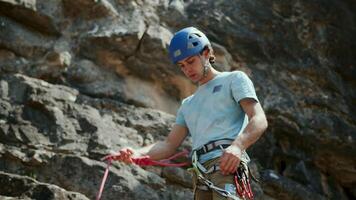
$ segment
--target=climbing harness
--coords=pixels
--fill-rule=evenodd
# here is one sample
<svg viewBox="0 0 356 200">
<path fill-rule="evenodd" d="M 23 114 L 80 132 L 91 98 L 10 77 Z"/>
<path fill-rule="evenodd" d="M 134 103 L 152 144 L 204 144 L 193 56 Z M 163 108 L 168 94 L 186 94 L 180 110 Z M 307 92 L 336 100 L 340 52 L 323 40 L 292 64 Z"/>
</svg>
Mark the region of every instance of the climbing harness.
<svg viewBox="0 0 356 200">
<path fill-rule="evenodd" d="M 228 139 L 223 139 L 221 140 L 213 141 L 208 143 L 204 145 L 200 148 L 192 152 L 192 168 L 187 170 L 194 172 L 196 176 L 199 181 L 207 186 L 207 188 L 203 188 L 202 186 L 195 186 L 199 189 L 206 190 L 210 189 L 216 192 L 222 196 L 236 200 L 241 200 L 237 196 L 226 190 L 215 186 L 212 182 L 205 178 L 203 174 L 209 174 L 214 172 L 220 170 L 219 165 L 215 164 L 207 170 L 202 164 L 199 163 L 198 158 L 199 156 L 214 150 L 219 149 L 224 149 L 232 143 L 232 140 Z M 241 160 L 240 164 L 237 170 L 234 175 L 234 179 L 236 190 L 236 194 L 238 194 L 241 198 L 246 199 L 253 200 L 253 195 L 250 184 L 250 180 L 248 175 L 250 174 L 247 164 L 249 159 L 245 160 Z"/>
<path fill-rule="evenodd" d="M 230 192 L 215 186 L 213 183 L 203 176 L 202 172 L 198 168 L 205 169 L 204 171 L 208 173 L 212 173 L 214 171 L 206 170 L 205 167 L 200 164 L 197 160 L 197 155 L 196 151 L 193 152 L 192 161 L 192 165 L 193 167 L 187 170 L 194 172 L 198 180 L 199 180 L 203 183 L 209 188 L 215 191 L 222 196 L 227 197 L 225 198 L 230 198 L 234 200 L 240 200 L 239 198 L 232 194 Z M 197 166 L 200 165 L 200 167 Z"/>
<path fill-rule="evenodd" d="M 204 154 L 214 150 L 220 149 L 224 149 L 231 145 L 231 143 L 234 141 L 231 139 L 221 139 L 219 140 L 215 140 L 208 143 L 199 148 L 200 149 L 194 150 L 198 153 L 197 154 L 198 157 Z"/>
<path fill-rule="evenodd" d="M 183 150 L 183 151 L 176 154 L 166 159 L 158 161 L 153 160 L 148 156 L 143 156 L 131 159 L 134 164 L 141 166 L 154 166 L 152 165 L 159 166 L 165 166 L 180 167 L 190 165 L 190 162 L 175 163 L 171 163 L 170 161 L 176 158 L 186 156 L 190 153 L 186 150 Z M 108 174 L 110 166 L 111 166 L 113 160 L 116 160 L 114 155 L 109 155 L 104 157 L 104 160 L 108 161 L 107 162 L 107 166 L 103 176 L 99 190 L 96 197 L 96 200 L 100 200 Z"/>
</svg>

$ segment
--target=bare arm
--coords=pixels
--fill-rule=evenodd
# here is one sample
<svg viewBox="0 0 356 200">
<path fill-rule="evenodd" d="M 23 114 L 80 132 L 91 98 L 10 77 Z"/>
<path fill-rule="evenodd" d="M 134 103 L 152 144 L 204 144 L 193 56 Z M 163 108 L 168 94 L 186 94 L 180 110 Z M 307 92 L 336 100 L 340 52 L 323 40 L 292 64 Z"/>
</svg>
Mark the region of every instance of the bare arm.
<svg viewBox="0 0 356 200">
<path fill-rule="evenodd" d="M 178 125 L 175 124 L 167 137 L 164 141 L 157 142 L 151 145 L 138 149 L 125 148 L 121 149 L 118 153 L 107 156 L 103 159 L 110 157 L 123 162 L 128 163 L 132 163 L 132 159 L 131 158 L 140 156 L 145 155 L 150 156 L 151 159 L 158 160 L 167 158 L 174 154 L 176 150 L 181 144 L 187 135 L 188 134 L 188 130 L 186 127 Z"/>
<path fill-rule="evenodd" d="M 244 99 L 240 101 L 240 105 L 247 115 L 249 119 L 249 121 L 242 133 L 240 133 L 230 146 L 226 150 L 221 158 L 220 167 L 223 174 L 234 173 L 238 165 L 239 165 L 241 156 L 243 151 L 256 142 L 262 135 L 267 128 L 268 125 L 266 117 L 262 108 L 259 103 L 252 99 Z"/>
<path fill-rule="evenodd" d="M 164 159 L 169 157 L 173 155 L 178 147 L 181 145 L 188 133 L 188 131 L 186 127 L 175 124 L 167 137 L 164 141 L 160 141 L 158 142 L 143 148 L 138 151 L 143 155 L 147 155 L 151 157 L 152 159 L 157 160 Z"/>
<path fill-rule="evenodd" d="M 240 104 L 247 115 L 249 119 L 249 122 L 242 133 L 238 135 L 238 136 L 233 143 L 233 145 L 235 145 L 241 149 L 242 151 L 245 150 L 259 139 L 267 128 L 268 124 L 265 114 L 260 104 L 252 99 L 245 99 L 240 101 Z"/>
</svg>

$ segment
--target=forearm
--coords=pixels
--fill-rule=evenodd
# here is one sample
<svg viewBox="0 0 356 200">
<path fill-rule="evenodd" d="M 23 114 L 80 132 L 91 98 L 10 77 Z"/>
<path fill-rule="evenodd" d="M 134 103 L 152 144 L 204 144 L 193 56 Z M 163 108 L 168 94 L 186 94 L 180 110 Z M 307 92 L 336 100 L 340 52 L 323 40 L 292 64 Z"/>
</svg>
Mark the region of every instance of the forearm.
<svg viewBox="0 0 356 200">
<path fill-rule="evenodd" d="M 177 148 L 170 144 L 169 143 L 169 142 L 165 140 L 166 141 L 160 141 L 148 146 L 142 148 L 136 151 L 141 155 L 147 155 L 154 160 L 159 160 L 164 159 L 169 157 L 175 153 L 176 149 Z"/>
<path fill-rule="evenodd" d="M 262 135 L 267 128 L 268 124 L 266 118 L 264 114 L 260 114 L 262 115 L 256 115 L 252 117 L 249 121 L 249 122 L 241 134 L 240 133 L 234 141 L 233 144 L 234 145 L 238 146 L 241 150 L 245 150 L 257 141 Z"/>
<path fill-rule="evenodd" d="M 170 133 L 166 138 L 165 140 L 157 142 L 151 145 L 142 148 L 135 151 L 140 155 L 145 155 L 150 156 L 151 159 L 155 160 L 159 160 L 167 158 L 173 155 L 178 147 L 179 147 L 188 133 L 188 129 L 186 127 L 175 124 L 172 128 L 171 132 Z"/>
</svg>

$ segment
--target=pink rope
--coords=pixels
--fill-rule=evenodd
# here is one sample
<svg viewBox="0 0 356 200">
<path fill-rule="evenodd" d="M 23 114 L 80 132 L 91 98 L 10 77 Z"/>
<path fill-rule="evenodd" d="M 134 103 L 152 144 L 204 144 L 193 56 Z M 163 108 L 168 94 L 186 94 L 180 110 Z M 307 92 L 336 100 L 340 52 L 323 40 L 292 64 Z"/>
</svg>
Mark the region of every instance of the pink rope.
<svg viewBox="0 0 356 200">
<path fill-rule="evenodd" d="M 150 166 L 154 165 L 161 166 L 168 166 L 179 167 L 186 166 L 190 164 L 189 162 L 177 163 L 170 163 L 170 160 L 174 159 L 178 157 L 187 156 L 189 152 L 186 150 L 183 151 L 178 153 L 172 156 L 167 159 L 162 160 L 158 161 L 153 160 L 148 156 L 143 156 L 135 158 L 132 158 L 132 162 L 140 166 Z M 108 174 L 110 166 L 111 166 L 112 160 L 116 160 L 112 157 L 110 155 L 105 157 L 105 159 L 108 161 L 106 169 L 104 175 L 102 179 L 101 185 L 98 193 L 96 197 L 96 200 L 100 200 Z"/>
<path fill-rule="evenodd" d="M 104 175 L 102 179 L 101 185 L 98 193 L 96 197 L 96 200 L 100 200 L 104 187 L 108 174 L 110 166 L 112 162 L 112 159 L 108 159 L 108 161 L 106 169 Z"/>
</svg>

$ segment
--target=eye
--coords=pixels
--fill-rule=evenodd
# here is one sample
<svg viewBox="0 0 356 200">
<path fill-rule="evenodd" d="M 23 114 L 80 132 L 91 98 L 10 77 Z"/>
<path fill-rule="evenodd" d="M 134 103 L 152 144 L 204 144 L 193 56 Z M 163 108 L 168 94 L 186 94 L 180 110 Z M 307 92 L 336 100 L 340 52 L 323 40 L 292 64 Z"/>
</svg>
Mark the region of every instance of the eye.
<svg viewBox="0 0 356 200">
<path fill-rule="evenodd" d="M 189 64 L 193 64 L 195 61 L 195 59 L 189 59 L 191 60 L 187 60 L 188 65 Z"/>
</svg>

